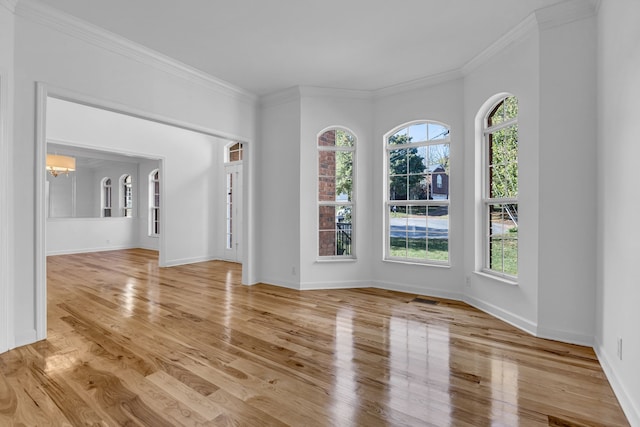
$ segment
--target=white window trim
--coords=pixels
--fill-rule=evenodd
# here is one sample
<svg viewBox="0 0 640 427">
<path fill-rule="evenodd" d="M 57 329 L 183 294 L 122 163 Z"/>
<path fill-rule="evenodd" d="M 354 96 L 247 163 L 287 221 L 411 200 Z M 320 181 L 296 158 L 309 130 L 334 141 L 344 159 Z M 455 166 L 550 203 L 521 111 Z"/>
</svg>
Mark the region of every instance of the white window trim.
<svg viewBox="0 0 640 427">
<path fill-rule="evenodd" d="M 232 141 L 224 146 L 224 165 L 227 166 L 231 165 L 242 164 L 245 154 L 245 143 L 238 141 Z M 240 160 L 232 161 L 230 159 L 230 148 L 239 143 L 241 148 L 240 150 L 241 154 L 242 152 Z"/>
<path fill-rule="evenodd" d="M 104 177 L 100 182 L 101 191 L 100 192 L 101 198 L 100 207 L 101 205 L 100 216 L 103 218 L 109 218 L 113 217 L 113 180 L 108 177 Z M 109 198 L 110 203 L 107 207 L 106 198 L 107 188 L 110 193 Z M 105 214 L 105 210 L 109 209 L 111 215 L 107 217 Z M 109 180 L 112 182 L 109 184 L 105 184 Z"/>
<path fill-rule="evenodd" d="M 426 206 L 428 211 L 428 207 L 437 206 L 448 206 L 448 217 L 451 218 L 451 210 L 450 197 L 445 200 L 397 200 L 391 201 L 389 198 L 389 160 L 390 152 L 400 149 L 388 144 L 388 139 L 400 130 L 414 125 L 426 123 L 432 123 L 446 127 L 449 131 L 445 138 L 441 139 L 407 143 L 405 147 L 418 147 L 445 144 L 449 144 L 449 150 L 451 150 L 451 128 L 448 124 L 434 120 L 419 120 L 408 122 L 396 127 L 385 135 L 383 140 L 385 149 L 384 158 L 384 184 L 383 188 L 384 194 L 383 198 L 384 202 L 383 211 L 384 224 L 383 233 L 384 239 L 383 261 L 404 264 L 443 267 L 451 267 L 451 252 L 450 248 L 451 238 L 451 222 L 449 218 L 449 233 L 448 240 L 449 248 L 447 261 L 423 259 L 419 258 L 395 257 L 390 255 L 390 206 Z M 450 162 L 449 181 L 449 195 L 451 187 L 451 164 Z"/>
<path fill-rule="evenodd" d="M 502 129 L 518 124 L 518 116 L 504 121 L 491 127 L 487 127 L 489 115 L 497 105 L 513 95 L 505 94 L 490 104 L 485 114 L 481 123 L 482 127 L 481 132 L 482 137 L 481 146 L 482 153 L 481 160 L 482 176 L 481 199 L 482 211 L 481 215 L 482 221 L 482 264 L 480 269 L 477 273 L 500 281 L 507 284 L 514 285 L 518 285 L 518 276 L 512 275 L 489 268 L 490 254 L 490 243 L 489 238 L 490 234 L 489 225 L 489 206 L 493 204 L 519 204 L 518 198 L 488 198 L 487 195 L 489 187 L 489 178 L 488 139 L 489 135 Z M 519 245 L 518 247 L 518 263 L 519 261 Z M 518 130 L 518 139 L 519 137 L 519 128 Z"/>
<path fill-rule="evenodd" d="M 120 203 L 119 209 L 122 217 L 129 218 L 133 218 L 134 214 L 134 207 L 133 176 L 130 174 L 123 174 L 119 180 L 119 188 L 121 192 L 119 199 Z M 125 186 L 129 186 L 131 189 L 131 206 L 127 207 L 125 203 L 125 197 L 126 193 Z M 126 217 L 126 209 L 131 209 L 132 215 L 131 217 Z M 132 178 L 131 179 L 131 183 L 125 183 L 125 179 L 128 177 Z"/>
<path fill-rule="evenodd" d="M 161 179 L 159 169 L 154 169 L 149 173 L 148 178 L 149 198 L 148 221 L 148 233 L 149 237 L 159 237 L 159 233 L 154 232 L 153 212 L 156 208 L 160 213 L 160 205 L 156 206 L 155 203 L 155 182 L 160 183 Z M 158 179 L 156 180 L 153 175 L 158 174 Z M 160 188 L 158 193 L 159 197 L 161 195 Z M 158 231 L 160 227 L 160 224 L 158 224 Z"/>
<path fill-rule="evenodd" d="M 316 183 L 315 194 L 316 199 L 315 226 L 315 250 L 317 262 L 332 262 L 353 261 L 357 259 L 356 252 L 357 241 L 356 236 L 356 216 L 357 210 L 356 206 L 357 194 L 357 187 L 356 183 L 357 171 L 357 153 L 356 149 L 358 141 L 356 134 L 348 128 L 340 126 L 332 126 L 321 130 L 316 136 L 315 179 Z M 318 156 L 321 151 L 329 151 L 336 152 L 340 151 L 353 153 L 352 166 L 352 188 L 351 201 L 319 201 L 319 162 Z M 351 206 L 351 253 L 348 255 L 339 255 L 323 256 L 319 255 L 319 233 L 320 229 L 319 218 L 319 211 L 321 206 Z M 331 130 L 342 131 L 350 134 L 354 139 L 354 144 L 350 147 L 334 146 L 322 146 L 318 145 L 318 141 L 321 135 Z"/>
</svg>

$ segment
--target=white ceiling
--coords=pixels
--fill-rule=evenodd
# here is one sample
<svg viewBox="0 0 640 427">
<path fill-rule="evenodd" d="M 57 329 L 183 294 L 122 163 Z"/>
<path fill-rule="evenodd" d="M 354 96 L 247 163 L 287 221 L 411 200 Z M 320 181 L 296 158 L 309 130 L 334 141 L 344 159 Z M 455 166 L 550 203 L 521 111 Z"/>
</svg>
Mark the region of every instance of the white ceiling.
<svg viewBox="0 0 640 427">
<path fill-rule="evenodd" d="M 218 78 L 260 95 L 299 85 L 367 90 L 375 90 L 460 68 L 537 9 L 562 2 L 557 0 L 270 0 L 41 0 L 46 4 L 178 60 Z"/>
</svg>

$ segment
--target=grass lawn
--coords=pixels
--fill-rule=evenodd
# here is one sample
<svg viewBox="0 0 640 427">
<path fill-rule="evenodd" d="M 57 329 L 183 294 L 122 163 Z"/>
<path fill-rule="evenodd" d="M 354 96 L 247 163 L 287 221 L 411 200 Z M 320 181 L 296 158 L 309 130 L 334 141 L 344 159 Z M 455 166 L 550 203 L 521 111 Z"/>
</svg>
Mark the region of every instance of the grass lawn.
<svg viewBox="0 0 640 427">
<path fill-rule="evenodd" d="M 502 239 L 494 237 L 491 242 L 491 254 L 490 269 L 498 271 L 502 271 L 507 274 L 517 276 L 518 272 L 518 243 L 517 239 L 510 238 Z M 503 261 L 504 263 L 504 269 L 503 266 Z"/>
<path fill-rule="evenodd" d="M 428 240 L 422 239 L 409 239 L 394 237 L 390 237 L 390 256 L 403 258 L 436 260 L 441 261 L 448 261 L 448 239 L 432 239 Z"/>
</svg>

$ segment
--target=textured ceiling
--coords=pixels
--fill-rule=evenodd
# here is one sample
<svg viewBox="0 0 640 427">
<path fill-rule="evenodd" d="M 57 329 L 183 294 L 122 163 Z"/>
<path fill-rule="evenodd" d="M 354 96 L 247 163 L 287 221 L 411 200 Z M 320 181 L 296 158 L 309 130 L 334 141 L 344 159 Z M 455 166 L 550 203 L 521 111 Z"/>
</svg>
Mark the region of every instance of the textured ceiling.
<svg viewBox="0 0 640 427">
<path fill-rule="evenodd" d="M 41 0 L 41 2 L 171 57 L 218 78 L 260 95 L 299 85 L 367 90 L 379 89 L 460 68 L 537 9 L 562 2 L 558 0 L 327 0 L 320 1 L 294 0 Z"/>
</svg>

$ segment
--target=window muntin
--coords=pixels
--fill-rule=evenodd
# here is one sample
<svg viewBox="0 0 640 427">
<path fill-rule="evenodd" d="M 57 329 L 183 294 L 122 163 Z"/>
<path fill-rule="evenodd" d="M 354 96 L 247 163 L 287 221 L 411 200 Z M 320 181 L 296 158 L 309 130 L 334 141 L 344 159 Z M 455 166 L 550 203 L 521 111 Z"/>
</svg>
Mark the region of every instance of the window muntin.
<svg viewBox="0 0 640 427">
<path fill-rule="evenodd" d="M 330 258 L 354 258 L 354 245 L 353 220 L 355 211 L 354 198 L 354 179 L 355 145 L 356 139 L 354 135 L 344 129 L 331 129 L 322 133 L 318 138 L 318 256 L 325 259 Z"/>
<path fill-rule="evenodd" d="M 517 97 L 506 96 L 492 107 L 484 122 L 483 139 L 484 182 L 483 187 L 484 242 L 484 258 L 483 269 L 489 273 L 516 280 L 518 273 L 518 107 Z"/>
<path fill-rule="evenodd" d="M 159 217 L 160 211 L 160 187 L 159 170 L 156 169 L 150 173 L 149 178 L 149 236 L 158 236 L 160 233 L 160 221 Z"/>
<path fill-rule="evenodd" d="M 121 178 L 122 198 L 122 213 L 123 217 L 133 217 L 133 198 L 132 179 L 131 175 L 125 175 Z"/>
<path fill-rule="evenodd" d="M 386 238 L 385 259 L 430 264 L 447 264 L 449 260 L 449 179 L 450 157 L 450 132 L 448 126 L 436 122 L 424 121 L 411 124 L 392 133 L 386 140 L 386 173 L 387 183 L 385 207 L 386 217 Z"/>
<path fill-rule="evenodd" d="M 101 214 L 102 217 L 112 217 L 112 180 L 107 177 L 102 179 L 101 192 L 102 194 L 101 201 L 102 199 Z"/>
</svg>

